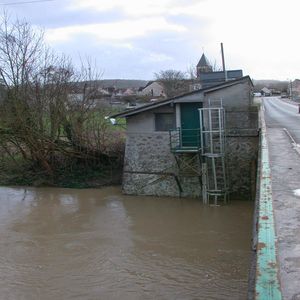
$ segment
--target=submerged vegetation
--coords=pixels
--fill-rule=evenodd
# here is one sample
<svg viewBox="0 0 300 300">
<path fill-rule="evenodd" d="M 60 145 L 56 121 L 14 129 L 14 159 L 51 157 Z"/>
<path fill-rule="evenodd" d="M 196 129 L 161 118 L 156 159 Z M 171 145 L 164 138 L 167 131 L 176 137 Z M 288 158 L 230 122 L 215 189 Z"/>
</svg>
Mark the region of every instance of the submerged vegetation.
<svg viewBox="0 0 300 300">
<path fill-rule="evenodd" d="M 124 145 L 124 133 L 122 127 L 114 128 L 105 118 L 111 111 L 95 105 L 97 98 L 101 96 L 98 81 L 101 75 L 97 71 L 96 67 L 89 59 L 83 61 L 78 71 L 68 57 L 57 55 L 46 46 L 43 39 L 43 33 L 34 29 L 27 22 L 18 20 L 11 21 L 9 16 L 3 15 L 0 26 L 0 169 L 0 184 L 77 186 L 75 187 L 96 186 L 110 183 L 116 180 L 115 171 L 121 168 Z"/>
</svg>

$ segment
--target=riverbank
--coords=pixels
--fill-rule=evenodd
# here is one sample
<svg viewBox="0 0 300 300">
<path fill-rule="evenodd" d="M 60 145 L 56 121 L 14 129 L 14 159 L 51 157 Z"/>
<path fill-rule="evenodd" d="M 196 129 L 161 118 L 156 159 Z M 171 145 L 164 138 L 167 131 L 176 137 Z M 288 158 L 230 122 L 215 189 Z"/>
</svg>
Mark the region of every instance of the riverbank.
<svg viewBox="0 0 300 300">
<path fill-rule="evenodd" d="M 71 163 L 58 166 L 54 169 L 53 174 L 50 175 L 46 173 L 41 169 L 27 162 L 20 160 L 16 162 L 10 160 L 2 161 L 0 168 L 0 186 L 25 186 L 40 187 L 45 186 L 54 187 L 77 188 L 94 188 L 111 185 L 117 185 L 121 184 L 122 172 L 122 163 L 117 163 L 109 165 L 103 165 L 91 162 L 89 163 Z"/>
</svg>

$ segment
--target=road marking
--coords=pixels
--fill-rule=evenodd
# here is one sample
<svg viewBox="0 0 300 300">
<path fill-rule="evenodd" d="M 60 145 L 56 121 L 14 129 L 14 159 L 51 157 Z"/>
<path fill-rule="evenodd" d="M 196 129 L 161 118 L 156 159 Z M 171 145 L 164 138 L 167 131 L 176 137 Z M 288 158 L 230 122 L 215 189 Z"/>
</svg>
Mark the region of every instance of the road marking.
<svg viewBox="0 0 300 300">
<path fill-rule="evenodd" d="M 286 128 L 283 128 L 283 131 L 287 134 L 290 139 L 292 143 L 293 148 L 300 156 L 300 145 L 296 143 L 296 142 L 290 133 Z"/>
</svg>

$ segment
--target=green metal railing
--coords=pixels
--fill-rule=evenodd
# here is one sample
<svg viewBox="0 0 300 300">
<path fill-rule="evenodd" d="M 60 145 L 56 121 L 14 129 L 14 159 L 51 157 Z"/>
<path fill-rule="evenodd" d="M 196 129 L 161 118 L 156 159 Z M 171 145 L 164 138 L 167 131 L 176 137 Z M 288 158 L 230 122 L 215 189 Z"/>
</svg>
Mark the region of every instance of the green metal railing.
<svg viewBox="0 0 300 300">
<path fill-rule="evenodd" d="M 201 148 L 201 139 L 200 130 L 199 128 L 195 129 L 185 129 L 177 128 L 169 131 L 170 141 L 170 147 L 172 152 L 178 152 L 199 151 Z"/>
<path fill-rule="evenodd" d="M 259 196 L 258 202 L 257 243 L 256 247 L 257 253 L 256 269 L 255 292 L 255 299 L 260 300 L 281 300 L 282 296 L 279 281 L 279 268 L 276 255 L 276 240 L 273 207 L 273 202 L 271 186 L 271 174 L 269 158 L 269 153 L 266 135 L 266 129 L 263 112 L 261 112 L 261 160 L 260 169 Z"/>
</svg>

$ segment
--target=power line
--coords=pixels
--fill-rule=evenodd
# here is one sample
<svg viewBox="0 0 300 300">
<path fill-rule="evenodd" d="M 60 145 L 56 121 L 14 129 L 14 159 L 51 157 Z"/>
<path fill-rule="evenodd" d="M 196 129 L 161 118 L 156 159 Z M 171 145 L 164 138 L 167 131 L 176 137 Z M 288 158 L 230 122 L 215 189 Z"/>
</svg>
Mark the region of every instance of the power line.
<svg viewBox="0 0 300 300">
<path fill-rule="evenodd" d="M 5 6 L 18 5 L 27 4 L 31 4 L 45 2 L 51 2 L 56 0 L 33 0 L 31 1 L 22 1 L 18 2 L 4 3 L 0 3 L 0 5 Z"/>
</svg>

